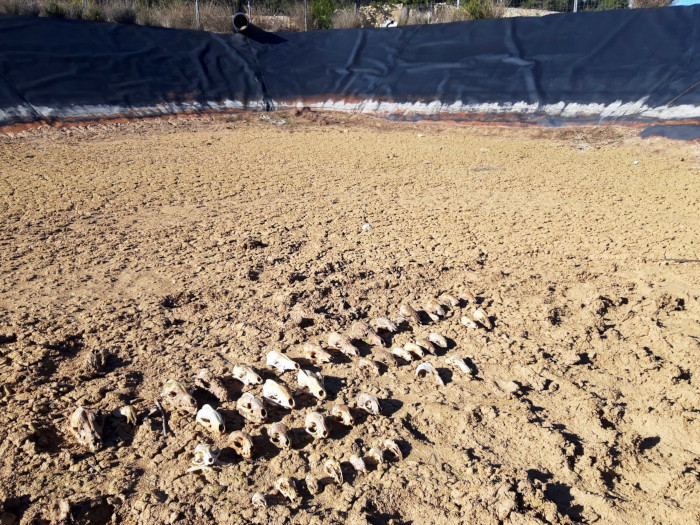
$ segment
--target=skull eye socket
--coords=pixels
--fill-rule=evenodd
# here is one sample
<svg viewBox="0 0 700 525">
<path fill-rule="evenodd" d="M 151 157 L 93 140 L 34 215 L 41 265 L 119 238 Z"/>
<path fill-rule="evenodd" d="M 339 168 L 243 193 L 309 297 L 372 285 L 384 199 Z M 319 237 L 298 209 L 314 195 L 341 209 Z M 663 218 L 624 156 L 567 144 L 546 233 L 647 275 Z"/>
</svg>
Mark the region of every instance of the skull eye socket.
<svg viewBox="0 0 700 525">
<path fill-rule="evenodd" d="M 249 403 L 245 403 L 244 406 L 246 409 L 251 410 L 252 408 L 252 404 L 248 402 Z"/>
<path fill-rule="evenodd" d="M 266 410 L 262 409 L 261 412 L 261 416 L 264 418 L 268 417 L 267 416 Z"/>
<path fill-rule="evenodd" d="M 174 391 L 170 391 L 168 395 L 172 398 L 173 398 L 177 397 L 178 393 Z"/>
</svg>

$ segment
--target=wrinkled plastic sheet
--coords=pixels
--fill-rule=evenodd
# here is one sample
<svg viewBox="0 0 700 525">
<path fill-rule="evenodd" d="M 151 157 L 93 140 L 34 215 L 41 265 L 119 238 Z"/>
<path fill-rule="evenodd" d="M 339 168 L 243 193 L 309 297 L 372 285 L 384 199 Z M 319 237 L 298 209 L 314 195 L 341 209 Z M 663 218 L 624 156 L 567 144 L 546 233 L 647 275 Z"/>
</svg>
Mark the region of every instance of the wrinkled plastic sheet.
<svg viewBox="0 0 700 525">
<path fill-rule="evenodd" d="M 483 120 L 550 124 L 583 123 L 629 123 L 654 126 L 662 135 L 664 129 L 700 129 L 700 6 L 691 7 L 610 11 L 379 29 L 361 29 L 270 34 L 253 27 L 246 34 L 220 35 L 200 32 L 55 19 L 0 16 L 0 124 L 143 116 L 198 111 L 265 110 L 305 106 L 413 119 Z"/>
</svg>

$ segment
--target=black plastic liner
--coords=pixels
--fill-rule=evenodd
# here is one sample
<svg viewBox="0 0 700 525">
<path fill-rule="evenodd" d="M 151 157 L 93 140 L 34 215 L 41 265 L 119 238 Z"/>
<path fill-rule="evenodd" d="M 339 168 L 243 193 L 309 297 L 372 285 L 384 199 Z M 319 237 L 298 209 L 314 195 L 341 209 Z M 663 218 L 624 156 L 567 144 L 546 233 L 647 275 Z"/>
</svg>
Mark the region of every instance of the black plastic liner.
<svg viewBox="0 0 700 525">
<path fill-rule="evenodd" d="M 470 120 L 475 119 L 549 123 L 666 122 L 692 128 L 700 122 L 700 6 L 529 17 L 383 29 L 363 29 L 271 34 L 250 26 L 243 34 L 221 35 L 199 32 L 58 19 L 0 16 L 0 125 L 165 114 L 192 111 L 284 108 L 302 106 L 365 112 L 411 118 Z M 655 127 L 660 132 L 673 125 Z"/>
</svg>

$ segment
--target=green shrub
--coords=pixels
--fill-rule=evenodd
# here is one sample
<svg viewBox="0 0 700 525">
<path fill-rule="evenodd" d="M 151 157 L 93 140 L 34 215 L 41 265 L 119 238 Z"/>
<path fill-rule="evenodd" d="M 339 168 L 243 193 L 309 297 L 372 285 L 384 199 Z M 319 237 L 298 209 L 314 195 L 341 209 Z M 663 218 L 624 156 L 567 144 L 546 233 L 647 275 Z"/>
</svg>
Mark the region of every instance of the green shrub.
<svg viewBox="0 0 700 525">
<path fill-rule="evenodd" d="M 500 18 L 504 17 L 505 9 L 504 3 L 492 0 L 469 0 L 463 9 L 467 12 L 470 20 L 485 19 Z"/>
<path fill-rule="evenodd" d="M 93 5 L 91 4 L 84 10 L 83 15 L 83 19 L 87 20 L 98 21 L 105 21 L 105 16 L 101 9 L 98 5 Z"/>
<path fill-rule="evenodd" d="M 314 26 L 318 29 L 327 29 L 332 28 L 332 16 L 336 7 L 336 2 L 333 0 L 313 0 L 310 5 L 310 13 Z"/>
<path fill-rule="evenodd" d="M 0 0 L 0 13 L 12 15 L 37 16 L 41 13 L 41 7 L 38 2 L 31 0 Z"/>
<path fill-rule="evenodd" d="M 121 24 L 132 24 L 136 23 L 137 17 L 137 13 L 135 8 L 132 4 L 126 3 L 113 3 L 108 9 L 107 16 L 110 21 Z"/>
<path fill-rule="evenodd" d="M 54 0 L 52 0 L 43 5 L 43 15 L 47 17 L 58 18 L 65 18 L 65 9 L 62 4 Z"/>
</svg>

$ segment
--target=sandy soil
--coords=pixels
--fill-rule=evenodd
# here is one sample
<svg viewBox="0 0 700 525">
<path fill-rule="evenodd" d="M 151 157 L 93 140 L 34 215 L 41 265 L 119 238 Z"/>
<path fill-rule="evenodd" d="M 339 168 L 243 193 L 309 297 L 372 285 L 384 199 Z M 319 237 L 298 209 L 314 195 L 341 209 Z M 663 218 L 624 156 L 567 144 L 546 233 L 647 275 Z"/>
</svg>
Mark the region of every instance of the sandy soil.
<svg viewBox="0 0 700 525">
<path fill-rule="evenodd" d="M 700 149 L 697 145 L 638 137 L 624 129 L 522 130 L 391 123 L 368 119 L 308 114 L 283 116 L 284 126 L 251 116 L 166 120 L 63 130 L 45 129 L 0 138 L 0 523 L 116 523 L 697 523 L 700 518 L 700 303 Z M 295 411 L 268 406 L 269 422 L 260 426 L 245 422 L 235 408 L 242 391 L 262 394 L 259 386 L 244 386 L 231 378 L 231 363 L 249 363 L 263 376 L 296 386 L 295 373 L 266 369 L 265 356 L 270 349 L 285 352 L 308 369 L 299 346 L 304 342 L 324 342 L 331 331 L 347 331 L 354 320 L 396 315 L 402 301 L 420 307 L 444 291 L 472 290 L 493 321 L 493 330 L 465 328 L 459 321 L 474 305 L 451 307 L 443 320 L 423 326 L 405 323 L 397 334 L 381 333 L 390 348 L 431 332 L 443 333 L 451 345 L 425 360 L 435 364 L 446 385 L 415 377 L 416 362 L 380 367 L 381 376 L 363 377 L 353 360 L 333 350 L 333 363 L 312 367 L 325 375 L 327 401 L 299 394 Z M 200 407 L 208 402 L 222 413 L 228 432 L 218 437 L 167 406 L 169 434 L 163 438 L 159 413 L 148 415 L 168 378 L 179 379 L 191 389 Z M 332 426 L 330 438 L 313 442 L 303 429 L 305 415 L 315 408 L 327 416 L 335 402 L 353 403 L 361 391 L 380 397 L 382 414 L 375 416 L 354 409 L 355 427 Z M 79 405 L 96 411 L 103 422 L 103 446 L 93 454 L 68 432 L 68 417 Z M 365 453 L 388 437 L 397 440 L 405 457 L 377 465 L 369 461 L 367 474 L 354 473 L 348 460 L 353 451 Z M 303 481 L 308 472 L 323 477 L 321 464 L 329 458 L 340 461 L 346 478 L 341 487 L 324 479 L 322 493 L 310 496 Z M 186 473 L 198 442 L 221 446 L 224 464 L 206 472 Z M 226 446 L 228 433 L 241 428 L 253 435 L 255 457 L 245 461 Z M 292 429 L 294 449 L 283 452 L 268 441 L 266 427 L 281 420 Z M 274 494 L 274 481 L 284 475 L 296 478 L 302 501 L 290 505 Z M 221 401 L 195 384 L 198 371 L 206 366 L 225 383 Z M 469 357 L 478 371 L 473 378 L 445 364 L 446 356 Z M 134 427 L 112 412 L 127 403 L 135 406 L 139 421 Z M 254 508 L 249 501 L 255 490 L 267 494 L 268 508 Z M 362 356 L 379 357 L 379 348 L 358 342 Z"/>
</svg>

